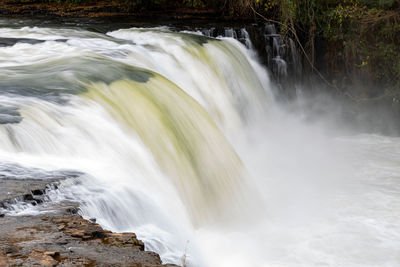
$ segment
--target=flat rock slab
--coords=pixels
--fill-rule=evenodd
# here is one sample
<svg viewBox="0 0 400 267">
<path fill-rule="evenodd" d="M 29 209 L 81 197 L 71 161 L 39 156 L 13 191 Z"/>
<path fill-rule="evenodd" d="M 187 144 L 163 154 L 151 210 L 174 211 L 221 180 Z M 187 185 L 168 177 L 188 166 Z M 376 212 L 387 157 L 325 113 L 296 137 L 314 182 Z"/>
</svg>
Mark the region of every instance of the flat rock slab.
<svg viewBox="0 0 400 267">
<path fill-rule="evenodd" d="M 83 219 L 80 215 L 72 214 L 50 214 L 52 215 L 9 217 L 0 218 L 0 266 L 133 266 L 137 267 L 142 266 L 154 267 L 163 266 L 174 266 L 172 265 L 162 265 L 159 255 L 153 252 L 144 251 L 144 244 L 132 233 L 126 233 L 118 234 L 105 230 L 99 225 Z"/>
<path fill-rule="evenodd" d="M 162 261 L 157 253 L 144 250 L 144 243 L 138 239 L 134 233 L 113 233 L 104 229 L 93 220 L 89 221 L 76 214 L 79 204 L 72 202 L 63 203 L 50 203 L 49 212 L 44 212 L 36 216 L 9 216 L 5 214 L 0 214 L 0 266 L 21 266 L 25 267 L 38 266 L 103 266 L 162 267 L 172 267 L 177 265 L 162 265 Z M 56 183 L 60 179 L 33 180 L 27 179 L 23 180 L 17 179 L 0 179 L 0 206 L 6 207 L 6 203 L 15 198 L 30 202 L 38 195 L 45 194 L 49 183 Z M 37 205 L 42 205 L 37 200 Z"/>
</svg>

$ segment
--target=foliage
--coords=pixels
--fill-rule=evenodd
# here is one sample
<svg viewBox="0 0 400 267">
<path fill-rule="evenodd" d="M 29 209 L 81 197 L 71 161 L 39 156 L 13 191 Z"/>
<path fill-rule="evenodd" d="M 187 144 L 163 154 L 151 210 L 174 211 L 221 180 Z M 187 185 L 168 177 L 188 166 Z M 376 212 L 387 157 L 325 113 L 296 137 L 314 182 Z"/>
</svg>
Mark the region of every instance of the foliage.
<svg viewBox="0 0 400 267">
<path fill-rule="evenodd" d="M 283 34 L 289 33 L 288 28 L 295 30 L 303 37 L 307 52 L 314 63 L 315 57 L 315 38 L 322 38 L 334 48 L 330 50 L 330 54 L 325 56 L 330 60 L 344 63 L 345 71 L 350 76 L 363 76 L 381 84 L 385 87 L 400 92 L 400 0 L 326 0 L 322 1 L 316 0 L 253 0 L 254 6 L 259 9 L 263 8 L 264 15 L 278 20 L 284 24 L 281 30 Z M 337 63 L 337 68 L 344 64 Z"/>
<path fill-rule="evenodd" d="M 250 9 L 249 7 L 253 0 L 108 0 L 120 4 L 130 10 L 157 9 L 170 8 L 193 8 L 214 9 L 219 11 L 222 15 L 237 16 L 242 15 L 246 13 L 249 15 Z M 69 3 L 78 3 L 97 2 L 94 0 L 38 0 L 44 2 Z M 34 1 L 32 0 L 20 0 L 23 1 Z"/>
</svg>

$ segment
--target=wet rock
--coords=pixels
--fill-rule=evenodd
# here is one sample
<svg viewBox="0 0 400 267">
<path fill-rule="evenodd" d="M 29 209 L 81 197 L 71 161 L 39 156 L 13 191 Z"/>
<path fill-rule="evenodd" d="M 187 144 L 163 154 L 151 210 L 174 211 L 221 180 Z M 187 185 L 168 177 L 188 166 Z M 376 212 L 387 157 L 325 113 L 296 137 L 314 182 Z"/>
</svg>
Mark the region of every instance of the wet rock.
<svg viewBox="0 0 400 267">
<path fill-rule="evenodd" d="M 65 211 L 69 214 L 78 214 L 79 208 L 77 207 L 68 207 Z"/>
<path fill-rule="evenodd" d="M 31 262 L 37 263 L 47 267 L 52 267 L 58 265 L 58 261 L 57 261 L 51 256 L 43 249 L 39 248 L 40 249 L 35 249 L 29 254 L 29 258 Z"/>
<path fill-rule="evenodd" d="M 0 266 L 6 266 L 10 261 L 20 260 L 27 266 L 34 266 L 35 264 L 43 266 L 83 266 L 88 263 L 91 266 L 163 266 L 159 255 L 153 252 L 144 251 L 144 245 L 142 241 L 138 240 L 134 233 L 113 233 L 103 229 L 100 225 L 87 221 L 78 215 L 66 214 L 50 214 L 39 216 L 5 217 L 0 223 Z M 6 265 L 1 264 L 7 262 Z"/>
<path fill-rule="evenodd" d="M 36 190 L 32 190 L 32 194 L 36 196 L 43 195 L 44 195 L 45 191 L 46 190 L 37 189 Z"/>
<path fill-rule="evenodd" d="M 46 189 L 48 184 L 55 183 L 59 181 L 59 179 L 50 179 L 46 180 L 32 179 L 17 179 L 1 178 L 0 176 L 0 202 L 3 203 L 8 200 L 20 198 L 27 200 L 32 200 L 37 199 L 40 195 L 36 193 L 39 191 L 43 191 L 43 195 Z"/>
<path fill-rule="evenodd" d="M 61 256 L 60 255 L 59 251 L 45 251 L 44 254 L 48 256 L 50 256 L 54 258 L 59 257 L 57 256 Z"/>
<path fill-rule="evenodd" d="M 93 220 L 86 220 L 77 214 L 71 214 L 70 210 L 78 209 L 77 203 L 65 202 L 51 206 L 51 213 L 47 213 L 36 216 L 6 216 L 0 220 L 0 266 L 61 266 L 65 267 L 80 266 L 127 266 L 148 267 L 175 266 L 173 265 L 163 265 L 159 255 L 153 252 L 145 251 L 144 243 L 133 233 L 114 233 L 104 229 Z M 15 192 L 12 184 L 4 183 L 6 190 L 0 191 L 0 199 L 9 195 L 15 196 L 16 192 L 23 192 L 20 186 L 31 193 L 23 194 L 16 198 L 34 202 L 37 196 L 43 196 L 46 192 L 39 187 L 28 188 L 29 181 L 24 185 L 19 182 Z M 9 192 L 5 196 L 1 192 Z"/>
</svg>

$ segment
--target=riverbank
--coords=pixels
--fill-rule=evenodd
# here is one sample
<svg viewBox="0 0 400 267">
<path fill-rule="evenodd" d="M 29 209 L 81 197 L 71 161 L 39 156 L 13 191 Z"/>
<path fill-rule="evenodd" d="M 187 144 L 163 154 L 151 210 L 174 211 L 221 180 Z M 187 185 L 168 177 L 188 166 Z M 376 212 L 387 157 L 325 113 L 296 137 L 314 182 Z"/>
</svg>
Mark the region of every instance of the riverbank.
<svg viewBox="0 0 400 267">
<path fill-rule="evenodd" d="M 167 19 L 215 19 L 218 15 L 218 11 L 211 9 L 201 9 L 181 7 L 172 7 L 169 9 L 164 9 L 134 10 L 127 8 L 126 4 L 118 1 L 109 0 L 93 1 L 86 1 L 77 3 L 57 2 L 46 2 L 35 0 L 28 0 L 24 1 L 18 0 L 4 0 L 0 5 L 0 15 L 16 17 L 28 17 L 32 16 L 49 17 L 66 17 L 87 18 L 122 17 L 148 18 Z"/>
<path fill-rule="evenodd" d="M 9 216 L 5 211 L 0 216 L 0 266 L 101 266 L 172 267 L 177 265 L 163 265 L 159 255 L 154 252 L 145 251 L 143 242 L 138 239 L 134 233 L 113 233 L 104 229 L 92 219 L 89 221 L 82 218 L 77 212 L 79 207 L 78 203 L 70 202 L 64 202 L 48 206 L 48 211 L 36 215 L 22 216 Z M 22 202 L 34 205 L 40 205 L 44 202 L 46 191 L 57 186 L 57 181 L 36 180 L 0 179 L 0 207 L 4 210 Z"/>
</svg>

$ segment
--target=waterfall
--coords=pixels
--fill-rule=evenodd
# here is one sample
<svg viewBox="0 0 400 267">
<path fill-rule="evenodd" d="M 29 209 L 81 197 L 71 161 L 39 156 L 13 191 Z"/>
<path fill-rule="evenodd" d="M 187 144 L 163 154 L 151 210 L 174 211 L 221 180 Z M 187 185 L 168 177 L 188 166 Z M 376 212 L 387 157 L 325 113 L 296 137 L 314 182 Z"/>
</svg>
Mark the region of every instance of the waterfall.
<svg viewBox="0 0 400 267">
<path fill-rule="evenodd" d="M 282 35 L 278 33 L 277 28 L 275 24 L 266 23 L 266 24 L 255 25 L 244 27 L 222 27 L 200 28 L 195 30 L 207 37 L 222 38 L 233 38 L 239 41 L 247 47 L 251 51 L 256 54 L 266 66 L 276 86 L 280 89 L 279 93 L 286 93 L 287 96 L 295 95 L 301 81 L 302 66 L 300 60 L 296 43 L 289 35 Z"/>
<path fill-rule="evenodd" d="M 135 231 L 144 240 L 148 248 L 158 251 L 165 261 L 178 263 L 194 228 L 229 221 L 242 216 L 252 200 L 247 195 L 252 190 L 247 178 L 247 171 L 231 143 L 255 112 L 266 109 L 273 101 L 269 88 L 269 81 L 262 67 L 241 43 L 233 39 L 220 40 L 184 33 L 175 33 L 165 28 L 144 29 L 138 28 L 116 30 L 103 35 L 75 30 L 25 27 L 21 29 L 2 28 L 0 35 L 11 39 L 23 34 L 33 39 L 44 41 L 33 44 L 21 43 L 4 48 L 0 60 L 0 66 L 8 71 L 2 73 L 0 84 L 8 87 L 0 97 L 2 105 L 11 107 L 4 112 L 16 116 L 14 125 L 5 120 L 1 132 L 1 160 L 50 170 L 71 169 L 84 173 L 79 182 L 60 186 L 63 197 L 81 201 L 83 215 L 96 218 L 104 226 L 115 231 Z M 202 259 L 197 252 L 188 254 L 187 261 L 195 266 L 201 266 Z M 179 227 L 183 232 L 174 238 L 169 235 L 178 232 Z"/>
<path fill-rule="evenodd" d="M 262 57 L 251 38 L 253 33 L 246 28 L 213 27 L 188 31 L 174 31 L 167 27 L 142 28 L 134 27 L 101 33 L 72 26 L 39 27 L 35 26 L 12 27 L 1 23 L 0 38 L 8 39 L 0 50 L 0 172 L 20 178 L 41 175 L 45 180 L 61 174 L 64 179 L 45 201 L 75 200 L 79 202 L 82 215 L 87 218 L 95 218 L 104 228 L 119 232 L 134 231 L 149 249 L 159 253 L 164 263 L 182 264 L 183 255 L 189 267 L 279 266 L 397 266 L 400 217 L 392 212 L 399 207 L 398 182 L 398 139 L 371 135 L 335 137 L 336 128 L 324 129 L 284 112 L 274 98 L 268 71 L 280 77 L 274 81 L 282 82 L 294 75 L 293 70 L 298 61 L 294 41 L 283 40 L 272 24 L 261 29 L 267 45 L 262 48 L 268 55 L 268 70 L 261 65 Z M 23 214 L 40 212 L 37 207 L 23 206 Z M 11 215 L 18 215 L 18 209 Z"/>
<path fill-rule="evenodd" d="M 89 86 L 89 91 L 86 96 L 108 109 L 116 120 L 120 120 L 138 134 L 145 145 L 149 148 L 160 167 L 174 182 L 196 224 L 200 223 L 207 214 L 213 218 L 231 206 L 226 202 L 236 202 L 235 191 L 243 190 L 243 168 L 240 160 L 226 139 L 201 106 L 183 91 L 175 85 L 161 76 L 155 74 L 146 83 L 129 80 L 121 80 L 108 84 L 93 84 Z"/>
</svg>

